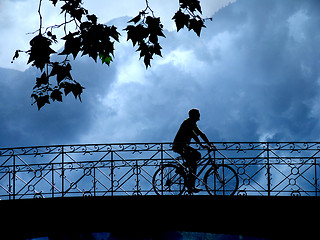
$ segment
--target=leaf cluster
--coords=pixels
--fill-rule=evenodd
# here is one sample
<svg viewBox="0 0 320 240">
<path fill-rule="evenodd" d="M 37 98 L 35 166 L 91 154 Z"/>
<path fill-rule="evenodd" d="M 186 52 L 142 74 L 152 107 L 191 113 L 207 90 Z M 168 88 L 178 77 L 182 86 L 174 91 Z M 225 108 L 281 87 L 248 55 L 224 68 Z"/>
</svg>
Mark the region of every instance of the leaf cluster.
<svg viewBox="0 0 320 240">
<path fill-rule="evenodd" d="M 46 64 L 50 63 L 50 54 L 55 53 L 55 51 L 50 47 L 52 43 L 52 40 L 40 34 L 36 36 L 30 41 L 31 50 L 30 48 L 29 52 L 29 56 L 28 65 L 30 62 L 34 66 L 42 70 L 43 70 Z"/>
<path fill-rule="evenodd" d="M 202 11 L 199 0 L 179 0 L 180 5 L 179 9 L 175 14 L 172 19 L 176 22 L 177 31 L 185 27 L 187 27 L 189 31 L 192 30 L 200 37 L 201 32 L 202 28 L 206 27 L 204 23 L 206 19 L 202 18 L 199 14 L 202 14 Z M 209 20 L 213 20 L 210 17 Z"/>
<path fill-rule="evenodd" d="M 143 56 L 144 60 L 144 63 L 147 69 L 150 65 L 151 66 L 150 62 L 153 58 L 154 54 L 158 55 L 162 57 L 161 50 L 162 48 L 159 43 L 159 37 L 165 37 L 163 30 L 163 26 L 161 23 L 160 19 L 150 15 L 145 10 L 138 13 L 139 14 L 127 23 L 134 23 L 128 26 L 123 30 L 127 31 L 127 39 L 132 41 L 133 46 L 138 45 L 138 49 L 136 50 L 140 52 L 140 60 Z"/>
<path fill-rule="evenodd" d="M 94 15 L 86 15 L 88 20 L 81 23 L 78 31 L 72 33 L 70 32 L 65 36 L 61 39 L 65 40 L 65 44 L 64 49 L 59 55 L 67 55 L 71 54 L 75 60 L 79 52 L 82 52 L 81 56 L 87 55 L 95 61 L 97 61 L 98 56 L 101 59 L 102 63 L 107 63 L 109 66 L 110 62 L 106 61 L 106 58 L 112 59 L 112 56 L 114 56 L 114 41 L 111 40 L 119 41 L 119 34 L 115 26 L 109 26 L 102 24 L 97 24 L 97 17 Z"/>
<path fill-rule="evenodd" d="M 115 41 L 119 42 L 120 33 L 117 31 L 117 27 L 99 23 L 97 15 L 89 14 L 88 10 L 83 7 L 82 0 L 49 0 L 55 7 L 60 6 L 61 12 L 64 16 L 64 22 L 43 29 L 42 25 L 41 4 L 43 0 L 39 0 L 39 7 L 38 11 L 40 24 L 38 30 L 33 33 L 35 35 L 30 42 L 30 49 L 26 51 L 20 50 L 16 50 L 12 61 L 19 57 L 20 53 L 24 52 L 29 55 L 28 63 L 40 70 L 40 77 L 37 76 L 31 97 L 39 110 L 45 105 L 55 101 L 59 102 L 63 102 L 63 92 L 65 97 L 71 92 L 80 102 L 84 87 L 72 77 L 71 71 L 72 69 L 69 58 L 71 56 L 75 59 L 79 56 L 87 56 L 91 58 L 96 62 L 99 58 L 103 64 L 110 65 L 114 57 L 114 45 Z M 160 36 L 165 38 L 163 31 L 163 26 L 159 17 L 155 17 L 154 13 L 149 5 L 149 1 L 145 0 L 146 4 L 146 8 L 128 22 L 128 26 L 124 29 L 127 33 L 127 41 L 131 40 L 134 47 L 137 46 L 136 51 L 140 53 L 140 60 L 142 57 L 146 68 L 151 67 L 151 59 L 156 55 L 162 57 L 161 48 L 159 41 Z M 202 11 L 199 0 L 179 0 L 179 9 L 172 18 L 175 22 L 177 27 L 177 31 L 185 27 L 194 31 L 199 37 L 206 19 L 201 18 Z M 58 38 L 54 33 L 55 29 L 63 28 L 65 34 L 59 40 L 64 42 L 64 46 L 62 51 L 57 53 L 53 50 L 52 45 L 58 43 Z M 52 55 L 57 55 L 64 58 L 60 61 L 51 61 Z"/>
<path fill-rule="evenodd" d="M 40 78 L 36 78 L 36 83 L 33 89 L 31 96 L 34 100 L 39 110 L 46 104 L 50 104 L 50 100 L 62 102 L 62 97 L 63 91 L 66 97 L 71 91 L 76 99 L 77 97 L 81 102 L 81 95 L 83 91 L 84 87 L 81 86 L 77 81 L 73 80 L 70 72 L 72 69 L 70 63 L 65 63 L 54 62 L 49 64 L 51 70 L 49 74 L 44 70 Z M 49 78 L 56 76 L 56 84 L 50 83 Z"/>
<path fill-rule="evenodd" d="M 33 104 L 37 104 L 39 110 L 45 105 L 55 101 L 62 102 L 63 98 L 63 92 L 66 97 L 71 91 L 75 98 L 81 101 L 81 97 L 84 87 L 71 76 L 71 72 L 72 68 L 68 59 L 71 54 L 74 60 L 80 52 L 81 56 L 87 55 L 95 61 L 100 58 L 102 63 L 110 64 L 114 55 L 114 41 L 119 41 L 119 34 L 115 26 L 109 26 L 97 23 L 97 18 L 94 14 L 90 15 L 86 9 L 82 7 L 82 0 L 50 0 L 55 7 L 58 2 L 62 2 L 61 13 L 65 15 L 65 23 L 49 27 L 42 33 L 41 21 L 38 33 L 30 42 L 30 49 L 26 52 L 29 56 L 28 62 L 41 71 L 41 77 L 36 78 L 36 82 L 31 97 L 34 101 Z M 51 48 L 53 43 L 57 43 L 57 37 L 52 33 L 54 29 L 64 26 L 65 34 L 61 39 L 64 40 L 64 49 L 57 55 L 66 56 L 63 60 L 59 62 L 51 60 L 51 54 L 57 53 Z M 67 33 L 66 27 L 69 23 L 75 23 L 76 31 Z M 13 60 L 19 57 L 19 53 L 24 51 L 16 50 Z M 52 80 L 56 76 L 56 81 Z M 67 15 L 69 19 L 67 22 Z"/>
</svg>

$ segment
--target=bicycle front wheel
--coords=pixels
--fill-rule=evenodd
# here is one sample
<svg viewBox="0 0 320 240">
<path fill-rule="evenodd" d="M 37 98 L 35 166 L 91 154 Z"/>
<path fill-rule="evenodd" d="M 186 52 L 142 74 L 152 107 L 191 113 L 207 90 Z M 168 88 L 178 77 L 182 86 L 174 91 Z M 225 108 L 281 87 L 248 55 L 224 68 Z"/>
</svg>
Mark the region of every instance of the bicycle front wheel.
<svg viewBox="0 0 320 240">
<path fill-rule="evenodd" d="M 206 173 L 204 177 L 204 181 L 207 192 L 211 195 L 234 195 L 238 188 L 239 181 L 238 176 L 234 169 L 231 167 L 227 165 L 217 165 L 217 168 L 213 167 L 209 169 Z"/>
<path fill-rule="evenodd" d="M 185 182 L 184 177 L 180 174 L 179 173 L 179 168 L 176 166 L 172 164 L 168 164 L 161 166 L 155 173 L 152 180 L 153 184 L 153 188 L 156 194 L 159 195 L 180 195 L 184 192 L 185 186 Z"/>
</svg>

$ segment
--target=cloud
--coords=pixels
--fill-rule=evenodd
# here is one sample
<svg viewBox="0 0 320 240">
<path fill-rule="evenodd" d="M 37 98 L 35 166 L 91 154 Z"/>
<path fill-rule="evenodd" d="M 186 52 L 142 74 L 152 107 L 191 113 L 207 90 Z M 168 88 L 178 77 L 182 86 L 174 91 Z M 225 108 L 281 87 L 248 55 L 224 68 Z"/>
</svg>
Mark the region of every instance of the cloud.
<svg viewBox="0 0 320 240">
<path fill-rule="evenodd" d="M 25 64 L 27 58 L 23 57 L 16 62 L 14 66 L 10 63 L 14 54 L 15 50 L 20 49 L 27 48 L 31 37 L 26 35 L 27 32 L 35 31 L 35 26 L 37 23 L 37 19 L 30 16 L 30 12 L 36 11 L 37 7 L 37 1 L 24 1 L 18 2 L 7 0 L 2 0 L 0 4 L 0 36 L 1 34 L 0 43 L 1 48 L 0 55 L 0 66 L 5 68 L 26 69 Z"/>
<path fill-rule="evenodd" d="M 58 144 L 66 144 L 79 142 L 80 135 L 84 134 L 95 119 L 96 99 L 107 92 L 111 81 L 109 78 L 113 79 L 113 71 L 105 66 L 98 64 L 91 60 L 84 58 L 73 64 L 73 78 L 85 82 L 86 91 L 91 93 L 82 97 L 83 104 L 73 98 L 72 94 L 64 98 L 64 103 L 53 103 L 44 108 L 39 112 L 35 106 L 31 106 L 32 102 L 30 97 L 36 76 L 40 73 L 34 69 L 30 69 L 24 72 L 13 70 L 0 69 L 0 87 L 0 113 L 1 111 L 0 119 L 1 123 L 0 132 L 0 147 Z"/>
<path fill-rule="evenodd" d="M 183 30 L 178 32 L 166 31 L 167 39 L 161 39 L 163 50 L 163 58 L 157 57 L 151 62 L 152 67 L 147 70 L 130 42 L 126 42 L 126 35 L 122 35 L 121 43 L 116 45 L 114 62 L 109 67 L 98 64 L 87 58 L 82 58 L 73 63 L 73 76 L 86 87 L 82 104 L 67 96 L 64 104 L 51 104 L 39 112 L 35 108 L 30 106 L 30 93 L 26 89 L 31 91 L 36 73 L 32 69 L 22 73 L 1 71 L 1 90 L 1 102 L 0 111 L 6 113 L 0 117 L 3 124 L 1 130 L 1 145 L 20 145 L 62 143 L 172 141 L 177 130 L 190 108 L 197 107 L 201 112 L 201 120 L 198 125 L 214 141 L 318 141 L 320 128 L 319 86 L 320 82 L 318 41 L 320 34 L 317 29 L 320 19 L 318 18 L 319 6 L 318 1 L 269 1 L 238 1 L 222 9 L 215 14 L 214 21 L 206 25 L 199 39 L 194 33 Z M 120 18 L 112 21 L 125 25 L 128 18 Z M 12 79 L 22 79 L 19 82 Z"/>
</svg>

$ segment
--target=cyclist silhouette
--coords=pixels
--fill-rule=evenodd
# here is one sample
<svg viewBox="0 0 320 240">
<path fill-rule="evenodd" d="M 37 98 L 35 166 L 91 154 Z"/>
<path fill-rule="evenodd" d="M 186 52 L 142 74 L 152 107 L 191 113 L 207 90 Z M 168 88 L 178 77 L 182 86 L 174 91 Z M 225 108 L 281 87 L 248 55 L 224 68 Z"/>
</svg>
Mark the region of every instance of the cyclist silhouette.
<svg viewBox="0 0 320 240">
<path fill-rule="evenodd" d="M 197 163 L 201 158 L 201 153 L 189 145 L 192 138 L 202 147 L 207 148 L 215 148 L 210 143 L 207 137 L 197 126 L 196 122 L 200 120 L 200 113 L 199 109 L 191 109 L 189 112 L 189 118 L 183 121 L 174 139 L 173 146 L 173 150 L 181 155 L 186 161 L 186 165 L 189 169 L 190 173 L 188 177 L 189 178 L 188 187 L 189 191 L 197 193 L 202 190 L 197 188 L 196 189 L 195 185 L 197 169 Z M 199 136 L 208 144 L 206 145 L 202 144 L 197 136 Z"/>
</svg>

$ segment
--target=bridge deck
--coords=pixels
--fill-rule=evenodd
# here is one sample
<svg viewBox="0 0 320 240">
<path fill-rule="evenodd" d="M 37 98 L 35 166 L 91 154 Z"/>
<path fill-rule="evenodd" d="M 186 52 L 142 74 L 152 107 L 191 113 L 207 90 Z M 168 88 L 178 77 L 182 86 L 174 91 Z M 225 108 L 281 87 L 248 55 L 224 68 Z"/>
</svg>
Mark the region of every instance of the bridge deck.
<svg viewBox="0 0 320 240">
<path fill-rule="evenodd" d="M 266 197 L 244 196 L 183 196 L 179 197 L 163 196 L 134 196 L 130 197 L 78 197 L 43 199 L 27 199 L 7 201 L 0 201 L 0 207 L 4 214 L 11 213 L 7 215 L 2 215 L 1 222 L 2 229 L 7 229 L 6 235 L 17 237 L 47 236 L 54 233 L 87 232 L 125 232 L 132 236 L 141 236 L 151 238 L 156 232 L 173 231 L 208 232 L 212 233 L 237 234 L 259 237 L 291 239 L 308 235 L 313 236 L 318 234 L 317 218 L 320 212 L 320 198 L 314 197 Z"/>
</svg>

